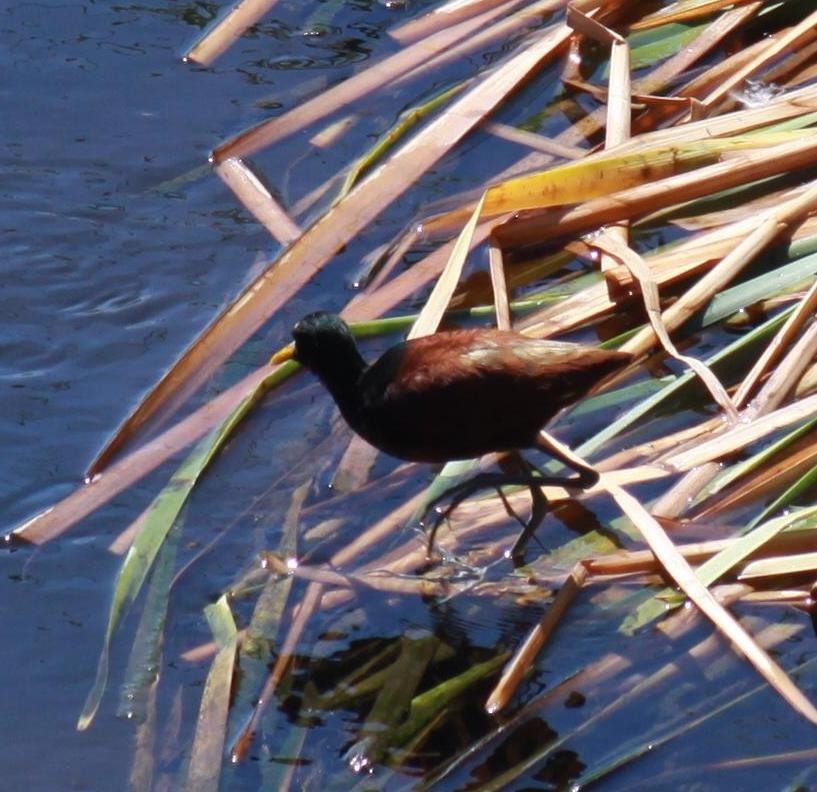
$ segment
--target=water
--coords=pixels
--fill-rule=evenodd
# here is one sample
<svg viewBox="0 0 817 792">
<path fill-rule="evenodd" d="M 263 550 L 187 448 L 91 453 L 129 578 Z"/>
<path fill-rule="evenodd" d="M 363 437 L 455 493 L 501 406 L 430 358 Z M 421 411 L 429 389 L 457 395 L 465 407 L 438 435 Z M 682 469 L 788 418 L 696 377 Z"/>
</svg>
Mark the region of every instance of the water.
<svg viewBox="0 0 817 792">
<path fill-rule="evenodd" d="M 0 259 L 3 276 L 0 280 L 0 517 L 6 530 L 72 491 L 111 432 L 199 332 L 277 251 L 277 246 L 204 165 L 210 150 L 230 135 L 337 82 L 372 55 L 392 51 L 381 32 L 405 13 L 401 4 L 347 2 L 340 22 L 320 16 L 306 20 L 300 3 L 284 3 L 210 69 L 184 64 L 179 57 L 211 13 L 211 6 L 163 2 L 146 7 L 94 2 L 13 4 L 0 10 Z M 126 662 L 127 640 L 114 642 L 110 688 L 91 731 L 78 735 L 74 725 L 93 680 L 118 561 L 106 548 L 156 493 L 168 471 L 151 476 L 44 548 L 0 552 L 0 617 L 4 628 L 0 670 L 7 694 L 0 698 L 0 733 L 4 746 L 3 788 L 35 790 L 121 790 L 127 788 L 136 731 L 132 722 L 116 718 L 117 686 Z M 291 485 L 274 486 L 305 457 L 304 449 L 323 442 L 335 454 L 348 436 L 326 440 L 330 411 L 321 389 L 302 383 L 253 416 L 214 467 L 188 511 L 180 555 L 185 561 L 226 530 L 225 538 L 175 586 L 162 689 L 179 692 L 178 701 L 160 700 L 163 729 L 179 707 L 180 733 L 160 732 L 156 753 L 165 769 L 178 773 L 195 719 L 208 663 L 175 663 L 180 651 L 211 638 L 201 612 L 280 530 Z M 411 634 L 456 636 L 458 652 L 484 659 L 499 645 L 515 645 L 534 616 L 512 598 L 487 605 L 462 597 L 428 607 L 414 600 L 375 593 L 324 624 L 314 624 L 303 641 L 327 666 L 354 666 L 360 646 Z M 678 652 L 654 630 L 637 648 L 615 632 L 619 614 L 600 613 L 587 596 L 528 690 L 531 696 L 608 651 L 641 652 L 657 667 Z M 811 738 L 808 728 L 767 691 L 762 703 L 714 726 L 730 738 L 719 758 L 805 747 Z M 261 362 L 283 338 L 292 319 L 309 309 L 341 307 L 350 296 L 345 285 L 358 268 L 357 254 L 373 247 L 353 242 L 339 257 L 342 265 L 322 274 L 230 365 L 229 378 Z M 473 187 L 507 153 L 477 136 L 467 142 L 470 164 L 459 171 L 452 158 L 440 163 L 424 185 L 379 219 L 373 233 L 384 240 L 421 215 L 417 207 L 451 189 Z M 348 150 L 326 150 L 302 160 L 303 140 L 292 140 L 261 156 L 266 171 L 291 204 L 350 158 Z M 315 756 L 338 774 L 366 709 L 325 711 L 309 738 L 304 764 Z M 554 733 L 565 733 L 619 692 L 600 685 L 593 696 L 581 690 L 585 712 L 566 704 L 522 724 L 522 745 L 538 747 Z M 651 733 L 639 705 L 569 746 L 561 760 L 606 757 L 611 734 Z M 704 761 L 699 734 L 692 732 L 675 756 L 660 752 L 625 772 L 626 783 L 674 765 Z M 420 99 L 407 90 L 399 102 L 366 102 L 355 151 L 392 123 L 399 109 Z M 399 486 L 353 503 L 354 513 L 389 509 L 404 498 Z M 313 563 L 328 558 L 344 540 L 330 533 L 304 537 Z M 486 691 L 479 690 L 462 722 L 486 732 L 496 724 L 479 710 Z M 757 685 L 755 674 L 726 651 L 717 655 L 745 688 Z M 282 716 L 275 721 L 263 749 L 292 738 L 291 724 Z M 256 788 L 260 764 L 250 762 L 234 776 L 236 788 Z M 694 672 L 685 694 L 699 700 L 718 691 Z M 563 543 L 576 529 L 567 519 L 548 524 Z M 312 512 L 310 525 L 339 516 L 331 503 Z M 496 748 L 497 759 L 514 763 L 518 741 Z M 480 770 L 481 754 L 463 771 L 462 782 Z M 595 524 L 595 515 L 582 507 L 581 524 Z M 332 476 L 329 467 L 314 472 L 322 485 Z M 774 743 L 765 738 L 780 723 Z M 379 473 L 394 465 L 380 459 Z"/>
<path fill-rule="evenodd" d="M 3 330 L 0 342 L 0 514 L 5 531 L 68 493 L 82 481 L 86 466 L 127 412 L 217 312 L 244 285 L 255 262 L 276 253 L 276 243 L 238 207 L 231 194 L 203 166 L 210 150 L 230 133 L 268 114 L 255 103 L 281 88 L 287 72 L 269 71 L 263 87 L 248 79 L 268 51 L 268 36 L 247 39 L 219 66 L 205 70 L 180 62 L 182 50 L 198 33 L 199 6 L 164 1 L 147 7 L 84 1 L 80 3 L 10 3 L 0 9 L 0 102 L 4 122 L 0 126 L 0 313 Z M 93 678 L 117 561 L 104 550 L 157 489 L 155 479 L 39 551 L 25 550 L 0 555 L 0 612 L 4 637 L 0 671 L 7 694 L 0 705 L 0 736 L 4 745 L 4 789 L 125 789 L 134 731 L 131 724 L 114 719 L 115 695 L 107 698 L 99 725 L 79 736 L 73 727 Z M 295 30 L 293 48 L 304 46 Z M 312 71 L 289 82 L 315 78 Z M 114 667 L 124 659 L 115 651 Z"/>
</svg>

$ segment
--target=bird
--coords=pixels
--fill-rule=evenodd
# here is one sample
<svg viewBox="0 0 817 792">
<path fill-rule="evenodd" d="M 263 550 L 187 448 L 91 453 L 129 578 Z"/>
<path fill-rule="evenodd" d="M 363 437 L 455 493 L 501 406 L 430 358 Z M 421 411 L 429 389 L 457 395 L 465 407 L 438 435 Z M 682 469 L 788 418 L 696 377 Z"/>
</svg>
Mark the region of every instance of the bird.
<svg viewBox="0 0 817 792">
<path fill-rule="evenodd" d="M 559 483 L 585 489 L 599 481 L 596 470 L 576 463 L 540 441 L 540 430 L 564 407 L 583 397 L 601 378 L 631 362 L 631 354 L 578 344 L 527 337 L 516 332 L 487 328 L 447 330 L 401 342 L 389 348 L 372 365 L 366 362 L 347 323 L 335 313 L 315 312 L 304 317 L 292 327 L 293 342 L 272 357 L 273 364 L 292 358 L 313 372 L 327 389 L 350 428 L 370 444 L 389 455 L 413 462 L 436 463 L 475 458 L 491 452 L 511 452 L 538 447 L 576 471 L 578 477 L 547 478 L 526 464 L 518 467 L 515 475 L 483 473 L 448 490 L 443 496 L 453 499 L 444 516 L 475 490 L 514 482 L 541 489 L 542 484 Z M 432 528 L 429 549 L 432 543 L 438 523 Z"/>
</svg>

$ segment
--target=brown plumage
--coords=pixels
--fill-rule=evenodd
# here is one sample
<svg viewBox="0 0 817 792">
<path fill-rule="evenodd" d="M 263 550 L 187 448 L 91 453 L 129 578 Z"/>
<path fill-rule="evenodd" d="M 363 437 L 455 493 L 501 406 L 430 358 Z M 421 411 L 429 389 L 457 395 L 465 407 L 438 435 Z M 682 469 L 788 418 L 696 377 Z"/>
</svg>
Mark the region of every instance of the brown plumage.
<svg viewBox="0 0 817 792">
<path fill-rule="evenodd" d="M 351 428 L 373 445 L 391 455 L 412 461 L 437 462 L 475 457 L 492 451 L 504 451 L 535 446 L 539 430 L 562 408 L 584 395 L 595 383 L 630 360 L 629 354 L 567 343 L 533 339 L 511 332 L 483 329 L 442 332 L 393 345 L 370 367 L 362 358 L 346 323 L 334 314 L 313 313 L 294 326 L 295 358 L 316 373 L 330 392 Z"/>
</svg>

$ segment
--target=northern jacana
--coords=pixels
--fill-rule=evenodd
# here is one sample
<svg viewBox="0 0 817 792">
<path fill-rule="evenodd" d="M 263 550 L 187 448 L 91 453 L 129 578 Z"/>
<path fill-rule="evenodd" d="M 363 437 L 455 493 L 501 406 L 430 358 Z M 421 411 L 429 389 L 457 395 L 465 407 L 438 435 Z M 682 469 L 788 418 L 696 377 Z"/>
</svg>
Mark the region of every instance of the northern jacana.
<svg viewBox="0 0 817 792">
<path fill-rule="evenodd" d="M 511 478 L 504 474 L 482 473 L 446 493 L 455 499 L 447 513 L 469 493 L 488 486 L 520 482 L 532 488 L 555 482 L 584 489 L 595 484 L 599 476 L 593 469 L 577 465 L 539 442 L 539 431 L 561 409 L 582 397 L 604 376 L 631 361 L 630 353 L 603 350 L 577 344 L 535 339 L 513 332 L 490 329 L 473 329 L 445 331 L 396 344 L 369 366 L 363 358 L 347 324 L 335 314 L 319 312 L 306 315 L 293 328 L 294 343 L 273 358 L 274 363 L 293 357 L 317 375 L 332 396 L 349 426 L 371 445 L 393 456 L 412 461 L 436 463 L 476 457 L 484 454 L 538 447 L 578 472 L 578 478 L 549 478 L 536 475 L 529 470 Z"/>
</svg>

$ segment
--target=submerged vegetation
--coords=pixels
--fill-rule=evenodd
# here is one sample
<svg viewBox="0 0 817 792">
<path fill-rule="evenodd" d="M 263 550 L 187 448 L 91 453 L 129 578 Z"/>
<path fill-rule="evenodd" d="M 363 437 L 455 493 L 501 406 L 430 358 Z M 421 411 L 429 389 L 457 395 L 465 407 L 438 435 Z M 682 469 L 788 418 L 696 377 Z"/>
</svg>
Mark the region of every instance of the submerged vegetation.
<svg viewBox="0 0 817 792">
<path fill-rule="evenodd" d="M 329 782 L 368 789 L 577 787 L 630 771 L 628 788 L 673 788 L 717 773 L 756 774 L 771 767 L 794 788 L 813 765 L 811 730 L 817 723 L 811 624 L 813 582 L 817 568 L 817 12 L 808 3 L 680 0 L 673 3 L 471 0 L 410 9 L 416 15 L 387 32 L 393 53 L 361 66 L 351 77 L 220 145 L 213 153 L 213 170 L 280 244 L 281 253 L 196 340 L 103 449 L 89 472 L 88 484 L 14 532 L 23 541 L 47 542 L 192 445 L 170 482 L 110 549 L 123 555 L 95 684 L 78 720 L 87 729 L 95 717 L 108 681 L 110 647 L 128 607 L 143 600 L 119 710 L 139 721 L 131 780 L 139 789 L 168 785 L 204 790 L 238 786 L 248 758 L 257 759 L 253 772 L 261 788 L 307 788 Z M 337 266 L 357 286 L 347 305 L 339 308 L 360 339 L 408 331 L 410 338 L 432 333 L 441 324 L 494 324 L 540 338 L 565 335 L 625 351 L 635 361 L 555 422 L 548 442 L 579 464 L 593 464 L 601 478 L 587 493 L 544 487 L 550 509 L 523 564 L 513 565 L 506 554 L 530 505 L 529 490 L 490 491 L 461 504 L 438 533 L 441 556 L 428 561 L 415 520 L 449 485 L 496 460 L 449 463 L 433 476 L 423 468 L 380 461 L 361 440 L 325 431 L 317 447 L 302 447 L 274 489 L 282 503 L 252 568 L 204 609 L 213 641 L 166 656 L 173 594 L 188 579 L 180 575 L 185 530 L 183 506 L 229 438 L 252 410 L 310 386 L 294 362 L 260 366 L 181 419 L 177 412 L 201 386 L 264 327 L 281 346 L 301 288 Z M 324 181 L 287 200 L 267 157 L 298 134 L 308 153 L 328 148 L 359 125 L 366 103 L 389 106 L 378 143 Z M 187 55 L 207 66 L 262 17 L 270 4 L 244 1 L 217 23 Z M 185 734 L 179 694 L 156 670 L 169 663 L 208 667 L 194 726 Z M 376 219 L 401 213 L 421 184 L 444 195 L 437 205 L 403 217 L 399 234 L 383 236 Z M 761 709 L 790 717 L 804 733 L 776 743 L 763 737 Z M 701 733 L 730 732 L 743 719 L 757 719 L 761 737 L 695 747 Z M 193 570 L 207 550 L 186 557 L 182 572 Z M 321 25 L 339 8 L 321 5 Z M 332 490 L 321 470 L 331 464 Z"/>
</svg>

